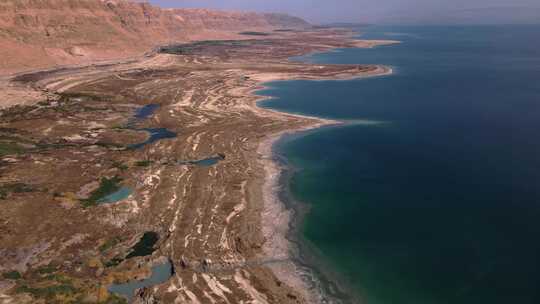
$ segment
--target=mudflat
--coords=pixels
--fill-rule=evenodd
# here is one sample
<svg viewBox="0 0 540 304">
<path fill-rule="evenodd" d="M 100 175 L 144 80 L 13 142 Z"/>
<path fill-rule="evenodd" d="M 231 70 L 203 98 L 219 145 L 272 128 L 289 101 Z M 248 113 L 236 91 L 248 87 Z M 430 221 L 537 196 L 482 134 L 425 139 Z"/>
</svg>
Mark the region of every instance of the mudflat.
<svg viewBox="0 0 540 304">
<path fill-rule="evenodd" d="M 0 117 L 0 273 L 0 300 L 15 303 L 121 303 L 127 300 L 107 291 L 110 285 L 151 277 L 153 266 L 167 262 L 172 265 L 171 276 L 166 282 L 139 290 L 133 299 L 135 303 L 302 303 L 314 301 L 290 259 L 287 242 L 283 236 L 290 216 L 272 193 L 279 167 L 270 160 L 271 145 L 281 134 L 337 122 L 283 113 L 256 107 L 261 98 L 253 93 L 268 81 L 290 79 L 346 79 L 391 73 L 391 68 L 374 65 L 314 65 L 288 61 L 289 57 L 344 47 L 371 47 L 388 41 L 363 42 L 353 39 L 350 31 L 341 29 L 310 29 L 301 31 L 283 31 L 251 36 L 246 40 L 209 41 L 167 46 L 145 57 L 133 60 L 38 71 L 2 78 L 0 96 L 3 108 Z"/>
</svg>

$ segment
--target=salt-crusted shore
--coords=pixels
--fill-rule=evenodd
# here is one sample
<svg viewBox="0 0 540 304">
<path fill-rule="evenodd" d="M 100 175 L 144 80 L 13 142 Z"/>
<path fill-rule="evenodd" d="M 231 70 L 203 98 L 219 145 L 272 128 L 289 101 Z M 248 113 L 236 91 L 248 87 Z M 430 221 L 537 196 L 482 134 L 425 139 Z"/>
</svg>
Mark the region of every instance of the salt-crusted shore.
<svg viewBox="0 0 540 304">
<path fill-rule="evenodd" d="M 270 111 L 274 115 L 283 115 L 312 120 L 303 126 L 268 135 L 259 145 L 257 151 L 264 169 L 264 179 L 262 183 L 262 195 L 261 199 L 264 203 L 261 220 L 262 230 L 265 240 L 263 248 L 263 254 L 265 258 L 271 257 L 282 262 L 267 265 L 277 277 L 295 290 L 302 294 L 307 303 L 319 303 L 324 300 L 328 302 L 333 300 L 325 292 L 314 271 L 307 270 L 302 266 L 294 262 L 300 258 L 297 253 L 300 249 L 296 243 L 292 243 L 290 238 L 298 239 L 299 236 L 291 235 L 299 231 L 291 231 L 292 222 L 298 220 L 292 217 L 298 216 L 297 211 L 280 200 L 280 195 L 286 185 L 281 184 L 283 171 L 286 170 L 283 164 L 277 161 L 274 149 L 276 144 L 285 136 L 293 135 L 299 133 L 324 127 L 348 124 L 348 122 L 283 112 L 267 109 L 262 110 L 266 112 Z M 393 73 L 392 68 L 385 66 L 378 66 L 376 70 L 357 75 L 337 75 L 332 78 L 307 78 L 278 75 L 264 75 L 254 78 L 263 82 L 258 89 L 263 89 L 266 82 L 293 80 L 348 80 L 389 75 Z M 255 101 L 255 108 L 270 97 L 263 96 Z M 257 94 L 257 90 L 252 90 L 249 94 Z M 390 44 L 398 42 L 385 42 L 381 44 Z M 308 265 L 307 267 L 317 267 L 314 265 Z M 368 44 L 371 48 L 375 44 Z M 260 111 L 260 107 L 254 111 Z"/>
<path fill-rule="evenodd" d="M 391 74 L 391 68 L 377 65 L 317 65 L 288 61 L 290 57 L 340 48 L 358 46 L 347 31 L 326 29 L 320 30 L 278 33 L 253 40 L 241 47 L 224 46 L 219 42 L 207 43 L 188 54 L 155 54 L 140 61 L 99 66 L 65 68 L 18 75 L 0 82 L 0 97 L 10 99 L 0 117 L 3 130 L 9 130 L 10 141 L 22 143 L 21 153 L 3 159 L 2 174 L 3 182 L 17 181 L 42 191 L 7 193 L 11 203 L 0 210 L 0 218 L 18 218 L 5 225 L 12 231 L 1 240 L 0 271 L 19 270 L 24 276 L 18 281 L 0 282 L 0 296 L 14 303 L 39 303 L 30 294 L 17 292 L 21 286 L 37 288 L 55 282 L 44 282 L 38 271 L 40 266 L 54 265 L 54 274 L 69 278 L 77 287 L 75 296 L 101 301 L 111 297 L 106 288 L 112 281 L 123 282 L 146 277 L 155 261 L 169 260 L 175 271 L 166 282 L 141 291 L 136 298 L 141 304 L 154 298 L 161 303 L 312 303 L 318 301 L 311 284 L 302 279 L 305 270 L 292 262 L 295 258 L 293 244 L 286 238 L 293 215 L 279 199 L 281 167 L 272 154 L 272 146 L 281 136 L 341 122 L 280 112 L 259 107 L 257 103 L 267 98 L 255 94 L 268 82 L 279 80 L 340 80 Z M 127 199 L 113 204 L 83 207 L 81 201 L 100 184 L 100 178 L 120 177 L 133 192 Z M 140 123 L 142 127 L 167 129 L 176 134 L 174 138 L 160 139 L 140 149 L 123 149 L 145 139 L 147 135 L 139 130 L 119 127 L 129 122 L 136 110 L 148 104 L 160 105 L 152 115 Z M 124 257 L 147 230 L 160 235 L 153 254 L 117 262 L 116 257 Z M 220 156 L 218 163 L 199 167 L 190 161 Z M 43 225 L 34 232 L 27 229 L 39 220 Z"/>
</svg>

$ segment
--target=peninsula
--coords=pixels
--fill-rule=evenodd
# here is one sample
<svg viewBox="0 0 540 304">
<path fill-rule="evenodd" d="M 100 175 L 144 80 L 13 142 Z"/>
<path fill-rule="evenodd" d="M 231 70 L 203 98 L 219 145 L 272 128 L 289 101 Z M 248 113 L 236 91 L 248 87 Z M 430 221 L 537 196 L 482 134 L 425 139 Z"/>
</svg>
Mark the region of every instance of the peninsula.
<svg viewBox="0 0 540 304">
<path fill-rule="evenodd" d="M 313 294 L 299 276 L 285 238 L 290 214 L 275 198 L 275 184 L 280 168 L 272 161 L 271 145 L 282 134 L 338 122 L 277 112 L 257 107 L 262 98 L 254 93 L 269 81 L 295 79 L 343 79 L 381 75 L 391 72 L 389 67 L 374 65 L 314 65 L 289 61 L 289 57 L 339 48 L 376 46 L 392 41 L 357 41 L 349 29 L 314 27 L 298 18 L 275 14 L 231 13 L 202 10 L 165 10 L 145 4 L 124 1 L 76 0 L 10 1 L 0 4 L 3 22 L 0 26 L 4 43 L 0 88 L 0 271 L 0 303 L 225 303 L 311 303 Z M 72 8 L 65 24 L 53 24 L 50 17 L 61 13 L 65 6 Z M 76 18 L 95 21 L 65 32 Z M 26 29 L 9 30 L 16 24 L 28 25 Z"/>
</svg>

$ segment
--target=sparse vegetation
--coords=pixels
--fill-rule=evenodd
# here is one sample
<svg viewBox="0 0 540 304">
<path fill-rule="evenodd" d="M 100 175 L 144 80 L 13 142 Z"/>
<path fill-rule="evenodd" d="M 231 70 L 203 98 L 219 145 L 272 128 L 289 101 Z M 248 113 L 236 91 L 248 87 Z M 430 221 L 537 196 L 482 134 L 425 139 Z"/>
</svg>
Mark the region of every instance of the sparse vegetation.
<svg viewBox="0 0 540 304">
<path fill-rule="evenodd" d="M 34 105 L 27 106 L 25 105 L 15 105 L 8 108 L 0 110 L 0 117 L 5 117 L 20 118 L 20 116 L 32 111 L 38 108 L 38 106 Z"/>
<path fill-rule="evenodd" d="M 23 277 L 22 276 L 18 271 L 11 271 L 3 273 L 3 278 L 13 280 L 17 280 Z"/>
<path fill-rule="evenodd" d="M 43 266 L 37 269 L 37 272 L 40 274 L 50 274 L 56 271 L 56 267 L 55 267 L 51 265 L 45 265 L 47 266 Z"/>
<path fill-rule="evenodd" d="M 10 193 L 25 193 L 34 191 L 34 189 L 28 185 L 23 183 L 14 183 L 12 184 L 0 185 L 0 200 L 4 200 L 8 197 Z"/>
<path fill-rule="evenodd" d="M 161 53 L 182 55 L 180 54 L 191 54 L 200 52 L 203 49 L 209 47 L 238 47 L 249 46 L 251 43 L 251 41 L 237 40 L 209 40 L 205 41 L 201 41 L 188 44 L 181 44 L 165 46 L 160 48 L 159 51 Z"/>
<path fill-rule="evenodd" d="M 98 101 L 102 100 L 103 96 L 101 95 L 89 92 L 63 92 L 65 93 L 60 93 L 61 97 L 60 101 L 63 102 L 68 102 L 72 103 L 75 101 Z"/>
<path fill-rule="evenodd" d="M 69 284 L 59 284 L 61 285 L 56 285 L 38 288 L 31 287 L 24 285 L 17 287 L 16 290 L 17 293 L 28 293 L 36 298 L 40 298 L 51 299 L 57 296 L 62 295 L 70 295 L 74 294 L 77 290 L 76 288 Z"/>
<path fill-rule="evenodd" d="M 105 267 L 110 268 L 110 267 L 114 267 L 118 265 L 122 262 L 124 261 L 124 259 L 118 256 L 117 256 L 108 261 L 104 263 Z"/>
<path fill-rule="evenodd" d="M 0 142 L 0 157 L 7 156 L 5 155 L 19 154 L 25 151 L 24 150 L 20 145 L 19 145 L 15 143 L 9 142 Z"/>
<path fill-rule="evenodd" d="M 142 161 L 137 161 L 135 164 L 136 166 L 141 167 L 147 167 L 149 166 L 154 162 L 150 160 L 144 160 Z"/>
<path fill-rule="evenodd" d="M 106 251 L 110 249 L 121 242 L 121 241 L 120 237 L 115 237 L 108 240 L 103 244 L 100 246 L 99 247 L 100 252 L 102 252 Z"/>
<path fill-rule="evenodd" d="M 249 31 L 244 31 L 246 32 L 242 32 L 238 33 L 241 35 L 258 36 L 268 36 L 271 34 L 263 32 Z"/>
<path fill-rule="evenodd" d="M 64 284 L 72 284 L 72 280 L 69 278 L 61 274 L 52 274 L 45 277 L 46 280 L 55 281 Z"/>
</svg>

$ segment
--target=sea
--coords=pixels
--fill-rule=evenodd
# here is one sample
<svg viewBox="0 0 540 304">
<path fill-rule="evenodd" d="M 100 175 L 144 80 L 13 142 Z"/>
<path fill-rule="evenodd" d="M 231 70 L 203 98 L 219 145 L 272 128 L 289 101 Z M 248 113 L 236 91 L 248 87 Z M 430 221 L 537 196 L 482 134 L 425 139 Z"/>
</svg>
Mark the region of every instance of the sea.
<svg viewBox="0 0 540 304">
<path fill-rule="evenodd" d="M 286 139 L 277 146 L 276 152 L 285 159 L 293 174 L 284 181 L 290 201 L 306 206 L 297 234 L 303 249 L 310 251 L 326 280 L 337 284 L 348 296 L 342 297 L 343 302 L 377 304 L 540 304 L 540 25 L 489 25 L 483 26 L 370 26 L 356 29 L 362 39 L 399 39 L 400 44 L 364 49 L 351 48 L 293 58 L 298 61 L 331 64 L 383 64 L 393 68 L 393 75 L 342 81 L 280 81 L 267 84 L 268 88 L 258 94 L 274 97 L 260 105 L 282 111 L 347 121 L 343 126 L 318 129 Z"/>
</svg>

